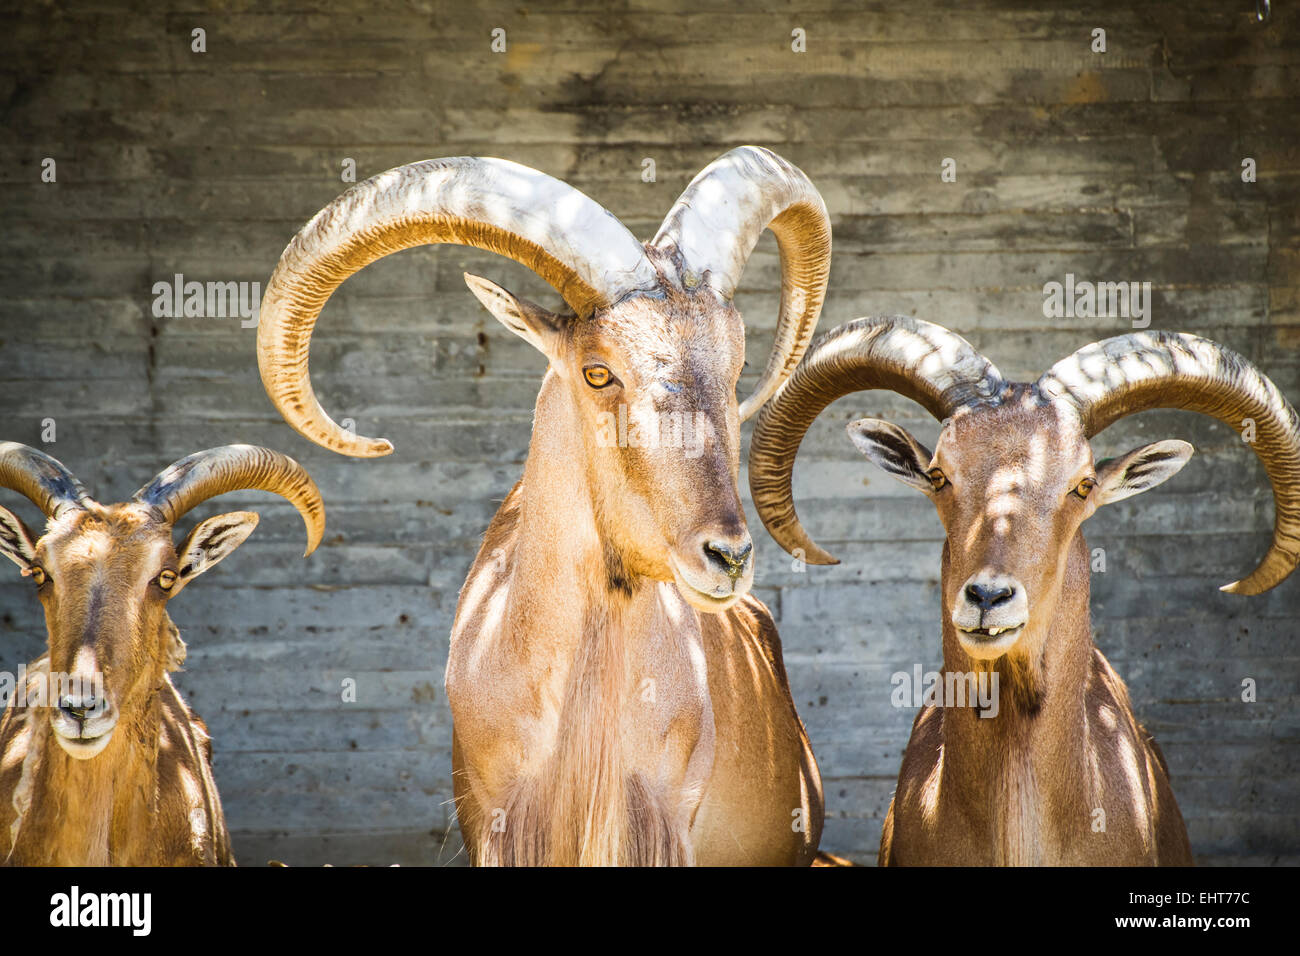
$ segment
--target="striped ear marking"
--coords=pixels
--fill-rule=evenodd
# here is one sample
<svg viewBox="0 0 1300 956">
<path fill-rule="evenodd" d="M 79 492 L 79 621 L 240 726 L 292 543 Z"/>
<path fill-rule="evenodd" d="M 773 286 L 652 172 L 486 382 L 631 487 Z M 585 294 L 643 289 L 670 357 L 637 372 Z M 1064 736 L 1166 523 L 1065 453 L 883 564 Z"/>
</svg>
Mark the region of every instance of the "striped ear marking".
<svg viewBox="0 0 1300 956">
<path fill-rule="evenodd" d="M 873 419 L 862 419 L 848 424 L 847 430 L 852 441 L 866 457 L 887 473 L 908 485 L 928 494 L 935 490 L 936 484 L 928 472 L 932 454 L 905 430 L 891 423 Z"/>
</svg>

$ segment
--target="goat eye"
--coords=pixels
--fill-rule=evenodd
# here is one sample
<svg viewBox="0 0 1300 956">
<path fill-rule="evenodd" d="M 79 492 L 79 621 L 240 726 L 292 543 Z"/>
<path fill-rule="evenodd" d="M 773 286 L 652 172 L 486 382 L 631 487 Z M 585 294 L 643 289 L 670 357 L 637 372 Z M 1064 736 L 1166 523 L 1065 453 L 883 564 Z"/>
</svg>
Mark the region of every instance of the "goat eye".
<svg viewBox="0 0 1300 956">
<path fill-rule="evenodd" d="M 948 480 L 940 468 L 934 468 L 927 473 L 934 491 L 940 490 L 948 484 Z"/>
<path fill-rule="evenodd" d="M 47 577 L 43 569 L 38 566 L 33 566 L 25 572 L 25 576 L 29 576 L 37 587 L 43 586 L 46 583 Z"/>
<path fill-rule="evenodd" d="M 1071 491 L 1081 499 L 1086 499 L 1096 485 L 1096 480 L 1092 478 L 1085 478 Z"/>
<path fill-rule="evenodd" d="M 166 591 L 172 589 L 178 578 L 176 572 L 169 570 L 164 570 L 158 577 L 157 582 L 160 588 Z"/>
<path fill-rule="evenodd" d="M 598 389 L 603 388 L 610 384 L 614 379 L 608 368 L 598 365 L 589 366 L 584 369 L 584 377 L 587 383 L 592 387 Z"/>
</svg>

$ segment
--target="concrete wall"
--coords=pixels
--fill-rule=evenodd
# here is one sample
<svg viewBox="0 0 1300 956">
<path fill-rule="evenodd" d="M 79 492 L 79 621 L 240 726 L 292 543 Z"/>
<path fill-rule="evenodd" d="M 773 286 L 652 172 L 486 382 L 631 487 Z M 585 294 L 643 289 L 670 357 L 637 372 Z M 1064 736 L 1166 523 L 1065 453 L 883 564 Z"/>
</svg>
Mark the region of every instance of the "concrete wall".
<svg viewBox="0 0 1300 956">
<path fill-rule="evenodd" d="M 582 188 L 647 237 L 691 175 L 737 143 L 766 144 L 802 167 L 823 192 L 834 220 L 835 254 L 823 329 L 865 313 L 908 312 L 962 331 L 1010 376 L 1030 378 L 1081 344 L 1130 329 L 1125 319 L 1044 318 L 1043 284 L 1065 279 L 1150 281 L 1153 328 L 1195 331 L 1241 350 L 1294 399 L 1300 396 L 1300 30 L 1290 4 L 1260 27 L 1248 2 L 1088 3 L 1088 13 L 1010 0 L 931 4 L 807 2 L 736 5 L 713 0 L 333 4 L 324 0 L 120 5 L 93 1 L 29 6 L 7 19 L 0 40 L 0 436 L 43 447 L 77 471 L 101 500 L 120 499 L 180 455 L 231 441 L 262 443 L 295 455 L 317 478 L 329 507 L 326 544 L 304 563 L 301 525 L 289 507 L 267 495 L 233 495 L 194 517 L 247 505 L 264 515 L 255 537 L 172 606 L 192 653 L 180 683 L 214 733 L 217 776 L 242 861 L 444 863 L 461 860 L 450 800 L 449 720 L 441 679 L 457 591 L 495 506 L 521 472 L 543 360 L 478 307 L 459 279 L 467 267 L 552 304 L 557 298 L 513 263 L 457 247 L 421 248 L 385 259 L 349 282 L 325 310 L 313 353 L 314 380 L 328 410 L 397 445 L 386 460 L 344 460 L 300 439 L 275 414 L 256 376 L 253 330 L 230 318 L 155 318 L 152 285 L 165 280 L 265 282 L 288 238 L 342 188 L 343 159 L 354 159 L 358 178 L 431 155 L 493 154 L 533 165 Z M 1199 454 L 1164 488 L 1106 509 L 1088 531 L 1109 562 L 1092 586 L 1096 639 L 1130 687 L 1138 714 L 1162 741 L 1197 856 L 1204 862 L 1300 860 L 1297 580 L 1251 600 L 1216 591 L 1251 568 L 1268 543 L 1272 507 L 1263 471 L 1232 429 L 1185 413 L 1154 413 L 1118 424 L 1094 442 L 1100 456 L 1165 436 L 1191 439 Z M 915 405 L 876 394 L 843 399 L 809 433 L 795 481 L 808 526 L 844 563 L 799 574 L 753 519 L 759 551 L 756 590 L 778 617 L 794 692 L 827 780 L 826 849 L 871 861 L 914 712 L 890 706 L 891 673 L 938 665 L 939 523 L 929 503 L 866 464 L 843 437 L 843 422 L 867 414 L 891 418 L 931 442 L 937 429 Z M 769 235 L 751 260 L 738 301 L 750 322 L 748 388 L 770 345 L 780 271 Z M 0 665 L 11 670 L 42 647 L 43 622 L 25 581 L 0 574 Z M 340 703 L 342 678 L 358 681 L 358 703 Z M 490 52 L 492 28 L 507 30 L 508 52 Z M 1240 702 L 1244 677 L 1258 681 L 1258 702 Z M 42 158 L 56 159 L 57 182 L 41 182 Z M 943 158 L 956 159 L 956 183 L 940 182 Z M 792 29 L 806 30 L 807 53 L 791 51 Z M 1242 158 L 1256 160 L 1258 181 L 1242 182 Z M 206 53 L 191 52 L 192 29 L 206 30 Z M 1106 53 L 1090 51 L 1095 27 L 1106 29 Z M 56 441 L 42 445 L 41 421 L 55 419 Z M 656 182 L 642 182 L 643 158 L 656 161 Z"/>
</svg>

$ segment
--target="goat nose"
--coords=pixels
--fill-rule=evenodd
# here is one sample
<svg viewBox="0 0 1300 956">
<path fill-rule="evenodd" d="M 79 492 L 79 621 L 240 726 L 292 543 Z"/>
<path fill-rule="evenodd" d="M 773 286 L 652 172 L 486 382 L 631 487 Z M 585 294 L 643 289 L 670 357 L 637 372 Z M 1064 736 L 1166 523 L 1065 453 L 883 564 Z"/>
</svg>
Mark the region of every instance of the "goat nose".
<svg viewBox="0 0 1300 956">
<path fill-rule="evenodd" d="M 970 583 L 965 589 L 967 598 L 970 602 L 975 604 L 985 611 L 989 610 L 1011 599 L 1014 594 L 1014 588 L 1006 585 L 988 586 L 977 583 Z"/>
<path fill-rule="evenodd" d="M 732 578 L 739 578 L 744 572 L 746 563 L 752 552 L 752 541 L 747 534 L 740 542 L 708 541 L 703 545 L 707 561 Z"/>
<path fill-rule="evenodd" d="M 84 721 L 88 713 L 95 711 L 98 703 L 94 696 L 78 698 L 64 696 L 59 699 L 59 709 L 70 717 L 79 721 Z"/>
</svg>

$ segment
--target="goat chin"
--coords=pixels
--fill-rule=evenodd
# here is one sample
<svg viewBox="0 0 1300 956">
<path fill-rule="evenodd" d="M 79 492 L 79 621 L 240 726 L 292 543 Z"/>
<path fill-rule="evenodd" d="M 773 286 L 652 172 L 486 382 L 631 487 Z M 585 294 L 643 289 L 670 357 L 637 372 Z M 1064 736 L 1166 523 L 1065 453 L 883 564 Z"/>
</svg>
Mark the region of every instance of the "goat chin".
<svg viewBox="0 0 1300 956">
<path fill-rule="evenodd" d="M 702 592 L 679 580 L 677 584 L 678 589 L 685 601 L 693 608 L 704 613 L 721 613 L 731 608 L 747 593 L 748 589 L 732 593 L 725 598 L 717 598 Z"/>
<path fill-rule="evenodd" d="M 739 582 L 733 591 L 725 596 L 718 596 L 708 593 L 693 585 L 679 572 L 674 569 L 674 583 L 685 601 L 693 608 L 704 613 L 721 613 L 731 608 L 750 591 L 750 584 L 748 580 Z"/>
</svg>

